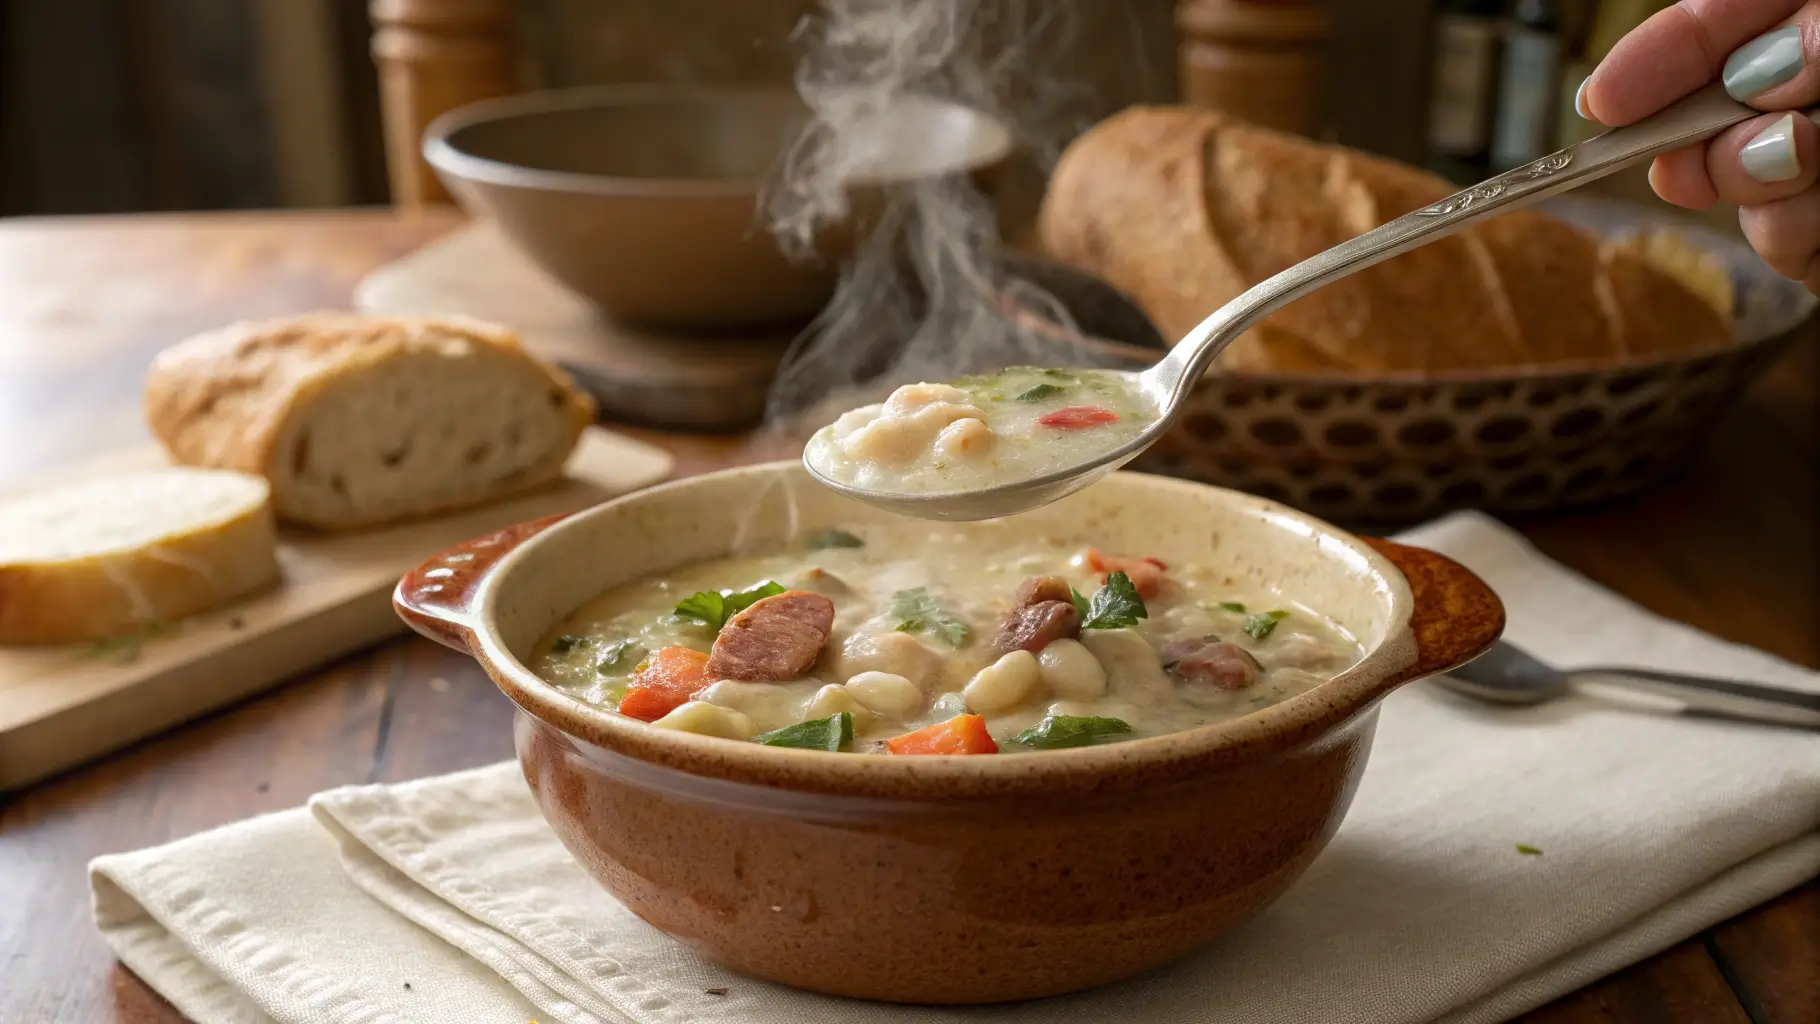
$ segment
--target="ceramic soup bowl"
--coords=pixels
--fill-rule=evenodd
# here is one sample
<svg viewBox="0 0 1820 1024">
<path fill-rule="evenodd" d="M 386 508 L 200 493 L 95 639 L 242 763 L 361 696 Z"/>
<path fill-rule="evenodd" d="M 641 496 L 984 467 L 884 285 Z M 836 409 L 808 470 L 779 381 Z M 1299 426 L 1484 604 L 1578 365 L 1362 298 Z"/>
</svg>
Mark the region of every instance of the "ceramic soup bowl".
<svg viewBox="0 0 1820 1024">
<path fill-rule="evenodd" d="M 591 596 L 624 581 L 816 529 L 882 523 L 887 515 L 816 487 L 794 461 L 721 472 L 656 487 L 565 517 L 535 521 L 463 544 L 415 569 L 397 588 L 395 607 L 418 632 L 474 655 L 519 710 L 516 748 L 532 793 L 556 834 L 602 887 L 648 922 L 720 962 L 751 975 L 824 993 L 912 1003 L 982 1003 L 1054 995 L 1115 981 L 1175 959 L 1255 916 L 1301 874 L 1339 826 L 1367 761 L 1380 700 L 1400 685 L 1459 665 L 1485 650 L 1502 632 L 1503 607 L 1484 583 L 1451 560 L 1419 549 L 1356 537 L 1267 500 L 1186 481 L 1121 472 L 1067 499 L 1019 517 L 1033 530 L 1173 561 L 1218 566 L 1256 589 L 1273 589 L 1326 614 L 1357 637 L 1367 653 L 1352 669 L 1300 695 L 1234 720 L 1179 733 L 1093 747 L 995 756 L 900 757 L 787 749 L 655 728 L 580 701 L 545 683 L 523 664 L 536 641 Z"/>
</svg>

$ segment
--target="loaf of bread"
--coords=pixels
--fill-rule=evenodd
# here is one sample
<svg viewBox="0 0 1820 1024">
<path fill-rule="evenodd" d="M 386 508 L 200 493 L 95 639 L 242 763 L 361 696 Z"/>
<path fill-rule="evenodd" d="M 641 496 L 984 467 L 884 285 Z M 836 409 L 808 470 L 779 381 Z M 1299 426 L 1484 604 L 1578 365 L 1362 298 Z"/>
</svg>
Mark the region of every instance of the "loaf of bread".
<svg viewBox="0 0 1820 1024">
<path fill-rule="evenodd" d="M 392 319 L 328 313 L 235 325 L 176 344 L 156 358 L 144 389 L 149 426 L 177 462 L 190 465 L 229 468 L 267 477 L 279 518 L 322 529 L 352 528 L 437 513 L 532 488 L 556 479 L 595 408 L 562 372 L 535 359 L 503 328 L 464 319 Z"/>
<path fill-rule="evenodd" d="M 224 471 L 170 467 L 84 481 L 0 501 L 0 644 L 51 644 L 120 636 L 233 602 L 279 579 L 274 521 L 266 482 L 258 476 Z"/>
<path fill-rule="evenodd" d="M 1168 338 L 1178 338 L 1242 291 L 1312 255 L 1457 191 L 1444 179 L 1389 160 L 1248 125 L 1218 113 L 1193 108 L 1126 109 L 1081 136 L 1065 151 L 1052 177 L 1040 216 L 1041 244 L 1055 258 L 1094 273 L 1132 297 Z M 1229 370 L 1259 372 L 1445 371 L 1593 360 L 1722 344 L 1730 335 L 1730 314 L 1651 264 L 1639 247 L 1605 243 L 1557 219 L 1527 209 L 1502 216 L 1329 285 L 1279 310 L 1228 348 L 1217 364 Z"/>
</svg>

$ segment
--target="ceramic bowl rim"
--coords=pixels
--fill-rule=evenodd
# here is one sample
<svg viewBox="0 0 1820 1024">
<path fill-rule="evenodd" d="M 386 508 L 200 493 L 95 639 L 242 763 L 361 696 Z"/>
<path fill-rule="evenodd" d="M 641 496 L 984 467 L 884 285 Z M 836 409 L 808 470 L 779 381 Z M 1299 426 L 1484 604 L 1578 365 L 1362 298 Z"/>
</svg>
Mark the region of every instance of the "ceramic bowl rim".
<svg viewBox="0 0 1820 1024">
<path fill-rule="evenodd" d="M 463 129 L 546 113 L 656 105 L 668 106 L 801 103 L 798 93 L 781 87 L 628 83 L 535 90 L 473 102 L 438 116 L 425 129 L 421 149 L 425 160 L 439 172 L 460 180 L 504 188 L 587 195 L 605 198 L 745 198 L 761 193 L 769 182 L 767 177 L 641 177 L 543 169 L 477 154 L 457 146 L 453 137 Z M 985 127 L 990 143 L 970 160 L 916 173 L 882 173 L 853 180 L 854 187 L 877 187 L 979 171 L 1004 161 L 1016 145 L 1005 123 L 988 112 L 956 102 L 919 94 L 908 99 L 953 111 L 961 111 Z"/>
<path fill-rule="evenodd" d="M 712 766 L 711 770 L 683 769 L 686 773 L 733 779 L 757 778 L 779 788 L 894 796 L 910 792 L 941 796 L 945 787 L 966 779 L 969 789 L 1025 790 L 1056 782 L 1092 783 L 1105 776 L 1143 769 L 1224 764 L 1266 755 L 1329 733 L 1382 699 L 1417 662 L 1411 618 L 1416 602 L 1409 582 L 1395 564 L 1355 536 L 1304 513 L 1253 495 L 1173 478 L 1124 471 L 1095 486 L 1146 488 L 1151 501 L 1216 502 L 1254 509 L 1277 526 L 1309 536 L 1308 558 L 1356 565 L 1369 573 L 1388 608 L 1384 638 L 1349 669 L 1301 694 L 1242 717 L 1189 730 L 1102 746 L 984 758 L 957 755 L 898 758 L 879 755 L 839 756 L 657 729 L 571 697 L 540 678 L 505 648 L 496 625 L 501 586 L 537 548 L 562 543 L 588 523 L 656 494 L 701 487 L 703 482 L 745 478 L 756 494 L 762 483 L 783 474 L 809 479 L 795 459 L 734 468 L 673 481 L 613 499 L 571 516 L 528 539 L 503 556 L 479 586 L 470 620 L 471 648 L 498 685 L 527 714 L 567 736 L 603 746 L 641 761 Z"/>
</svg>

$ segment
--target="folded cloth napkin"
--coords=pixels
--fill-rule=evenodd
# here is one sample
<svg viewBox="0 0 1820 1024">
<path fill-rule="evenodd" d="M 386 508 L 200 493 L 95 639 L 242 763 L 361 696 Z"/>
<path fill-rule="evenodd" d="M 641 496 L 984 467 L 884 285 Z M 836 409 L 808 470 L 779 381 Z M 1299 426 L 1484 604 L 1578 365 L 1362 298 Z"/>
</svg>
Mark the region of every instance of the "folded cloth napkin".
<svg viewBox="0 0 1820 1024">
<path fill-rule="evenodd" d="M 982 1019 L 1170 1022 L 1497 1021 L 1547 1002 L 1820 874 L 1820 734 L 1665 715 L 1575 697 L 1528 709 L 1484 706 L 1422 682 L 1386 700 L 1369 767 L 1343 828 L 1302 879 L 1254 922 L 1182 962 L 1125 983 L 1048 1001 L 984 1008 L 917 1008 L 832 999 L 753 980 L 710 964 L 637 919 L 591 884 L 544 825 L 513 763 L 399 785 L 340 788 L 290 810 L 138 852 L 100 857 L 90 866 L 98 925 L 120 960 L 201 1024 L 261 1022 L 759 1022 L 836 1019 L 864 1024 L 925 1024 Z M 1487 579 L 1508 602 L 1510 640 L 1557 665 L 1617 663 L 1736 676 L 1820 691 L 1820 675 L 1652 616 L 1544 558 L 1506 527 L 1467 513 L 1418 529 L 1402 539 L 1453 555 Z"/>
</svg>

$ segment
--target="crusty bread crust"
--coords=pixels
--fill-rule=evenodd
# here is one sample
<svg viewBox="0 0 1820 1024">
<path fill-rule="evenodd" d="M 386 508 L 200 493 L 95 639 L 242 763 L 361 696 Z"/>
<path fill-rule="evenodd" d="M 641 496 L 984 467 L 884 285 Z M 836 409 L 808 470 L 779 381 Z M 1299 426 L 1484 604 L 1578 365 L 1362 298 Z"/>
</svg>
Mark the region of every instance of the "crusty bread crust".
<svg viewBox="0 0 1820 1024">
<path fill-rule="evenodd" d="M 532 357 L 510 330 L 466 318 L 385 318 L 326 312 L 273 320 L 237 323 L 187 340 L 162 352 L 152 364 L 144 388 L 145 413 L 152 431 L 178 463 L 240 470 L 264 476 L 273 483 L 274 501 L 280 519 L 326 529 L 344 529 L 433 514 L 535 488 L 556 478 L 584 428 L 594 420 L 595 405 L 563 372 Z M 328 515 L 300 508 L 287 467 L 279 464 L 281 442 L 310 401 L 357 376 L 414 357 L 426 355 L 508 361 L 546 382 L 548 399 L 565 423 L 561 443 L 533 468 L 495 486 L 416 508 L 404 515 L 387 509 L 354 510 Z"/>
<path fill-rule="evenodd" d="M 1394 161 L 1249 125 L 1216 112 L 1180 107 L 1136 107 L 1111 117 L 1072 142 L 1055 169 L 1040 216 L 1041 239 L 1049 255 L 1097 274 L 1132 297 L 1167 337 L 1179 337 L 1244 290 L 1312 255 L 1455 192 L 1448 181 Z M 1518 210 L 1321 288 L 1272 315 L 1223 353 L 1219 365 L 1231 370 L 1259 372 L 1366 372 L 1494 368 L 1670 351 L 1719 344 L 1730 338 L 1730 317 L 1642 258 L 1635 246 L 1607 245 L 1574 227 L 1534 211 Z"/>
<path fill-rule="evenodd" d="M 277 581 L 281 573 L 276 557 L 276 531 L 267 489 L 257 479 L 258 490 L 230 515 L 203 522 L 175 523 L 169 532 L 134 547 L 30 558 L 21 553 L 36 538 L 23 538 L 0 563 L 0 644 L 51 644 L 119 637 L 236 601 Z M 133 502 L 132 477 L 124 477 L 113 500 Z M 164 515 L 165 509 L 145 509 L 147 516 Z"/>
</svg>

